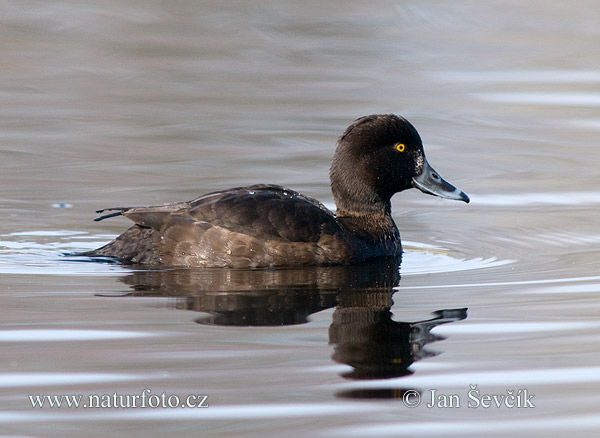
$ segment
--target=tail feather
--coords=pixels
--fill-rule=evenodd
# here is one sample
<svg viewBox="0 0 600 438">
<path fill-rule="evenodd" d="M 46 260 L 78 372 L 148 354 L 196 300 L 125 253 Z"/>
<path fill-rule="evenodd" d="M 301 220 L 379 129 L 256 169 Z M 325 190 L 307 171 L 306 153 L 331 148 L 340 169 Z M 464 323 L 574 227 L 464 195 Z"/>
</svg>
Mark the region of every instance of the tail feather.
<svg viewBox="0 0 600 438">
<path fill-rule="evenodd" d="M 96 209 L 96 213 L 112 212 L 100 216 L 93 219 L 96 222 L 113 217 L 119 216 L 123 215 L 124 212 L 131 209 L 131 207 L 117 207 L 113 208 L 109 208 L 97 210 Z"/>
</svg>

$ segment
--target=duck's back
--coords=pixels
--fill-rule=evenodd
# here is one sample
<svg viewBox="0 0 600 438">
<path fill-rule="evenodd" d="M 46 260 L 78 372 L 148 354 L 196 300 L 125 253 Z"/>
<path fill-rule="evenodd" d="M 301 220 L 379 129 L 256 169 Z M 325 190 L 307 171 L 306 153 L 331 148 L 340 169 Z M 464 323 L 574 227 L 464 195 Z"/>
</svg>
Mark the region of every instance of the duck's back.
<svg viewBox="0 0 600 438">
<path fill-rule="evenodd" d="M 364 257 L 364 248 L 360 241 L 338 223 L 333 213 L 316 200 L 280 186 L 270 185 L 256 185 L 207 194 L 189 202 L 152 207 L 116 209 L 136 224 L 112 242 L 88 255 L 114 257 L 126 262 L 160 266 L 220 267 L 245 267 L 332 264 L 348 264 Z"/>
<path fill-rule="evenodd" d="M 190 207 L 185 213 L 195 220 L 208 222 L 215 226 L 222 227 L 234 232 L 242 233 L 264 241 L 274 240 L 284 242 L 316 242 L 325 234 L 333 234 L 339 232 L 340 228 L 332 212 L 318 201 L 294 191 L 277 185 L 253 185 L 205 195 L 190 202 Z"/>
</svg>

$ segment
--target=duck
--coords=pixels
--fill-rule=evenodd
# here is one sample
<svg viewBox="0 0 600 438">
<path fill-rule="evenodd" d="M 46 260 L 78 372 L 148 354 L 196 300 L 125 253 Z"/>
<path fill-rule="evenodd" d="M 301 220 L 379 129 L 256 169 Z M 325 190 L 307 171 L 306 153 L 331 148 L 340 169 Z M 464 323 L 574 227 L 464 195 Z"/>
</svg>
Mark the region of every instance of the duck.
<svg viewBox="0 0 600 438">
<path fill-rule="evenodd" d="M 392 114 L 376 114 L 358 118 L 339 137 L 330 167 L 330 184 L 336 208 L 335 213 L 315 199 L 279 185 L 259 184 L 208 193 L 190 201 L 143 207 L 121 207 L 96 210 L 100 215 L 95 222 L 122 215 L 135 224 L 110 242 L 95 250 L 78 254 L 94 258 L 115 259 L 123 264 L 162 268 L 264 268 L 362 264 L 376 259 L 401 257 L 402 247 L 399 231 L 392 217 L 391 199 L 394 194 L 412 188 L 443 198 L 469 203 L 469 197 L 461 190 L 444 180 L 429 164 L 425 156 L 422 141 L 415 127 L 403 117 Z"/>
</svg>

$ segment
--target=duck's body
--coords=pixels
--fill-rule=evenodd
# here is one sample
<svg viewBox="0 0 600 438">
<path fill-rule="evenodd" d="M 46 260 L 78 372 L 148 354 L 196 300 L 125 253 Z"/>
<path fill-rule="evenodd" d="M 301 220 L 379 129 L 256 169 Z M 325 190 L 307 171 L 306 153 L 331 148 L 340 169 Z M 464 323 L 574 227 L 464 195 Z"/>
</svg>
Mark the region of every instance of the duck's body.
<svg viewBox="0 0 600 438">
<path fill-rule="evenodd" d="M 136 224 L 107 245 L 83 255 L 116 258 L 125 263 L 135 263 L 158 267 L 254 267 L 353 264 L 380 257 L 399 257 L 402 250 L 399 232 L 391 216 L 390 198 L 394 193 L 414 186 L 428 193 L 468 202 L 468 197 L 439 177 L 426 162 L 419 136 L 411 124 L 398 116 L 378 115 L 360 118 L 340 137 L 330 172 L 332 189 L 337 207 L 336 215 L 318 201 L 289 189 L 273 185 L 256 185 L 207 194 L 192 201 L 151 207 L 106 209 L 98 212 L 113 211 L 96 220 L 123 215 Z"/>
<path fill-rule="evenodd" d="M 125 262 L 157 266 L 219 267 L 297 266 L 321 264 L 351 264 L 375 257 L 401 255 L 401 246 L 398 231 L 391 220 L 384 224 L 385 232 L 369 236 L 364 229 L 381 225 L 375 222 L 360 228 L 360 236 L 351 231 L 353 223 L 345 218 L 339 218 L 316 200 L 279 186 L 271 185 L 256 185 L 207 194 L 189 202 L 153 207 L 118 209 L 119 213 L 131 220 L 136 224 L 112 242 L 93 252 L 97 256 L 117 257 Z"/>
</svg>

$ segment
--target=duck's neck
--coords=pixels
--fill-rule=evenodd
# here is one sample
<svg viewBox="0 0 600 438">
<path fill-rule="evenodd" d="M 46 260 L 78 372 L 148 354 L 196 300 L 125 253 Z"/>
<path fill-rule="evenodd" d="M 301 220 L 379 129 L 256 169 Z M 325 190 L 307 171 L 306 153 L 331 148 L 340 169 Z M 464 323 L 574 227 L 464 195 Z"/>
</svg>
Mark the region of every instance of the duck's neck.
<svg viewBox="0 0 600 438">
<path fill-rule="evenodd" d="M 339 222 L 347 229 L 362 240 L 375 244 L 394 244 L 400 241 L 400 235 L 391 215 L 391 204 L 389 200 L 387 202 L 363 204 L 362 206 L 355 203 L 349 209 L 347 205 L 342 204 L 337 206 L 336 216 Z"/>
</svg>

